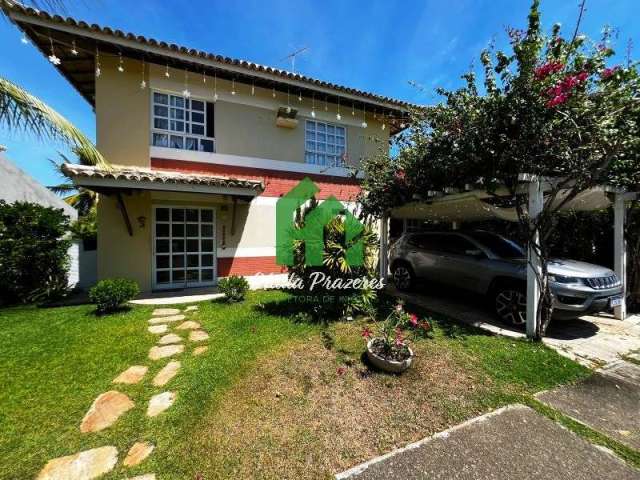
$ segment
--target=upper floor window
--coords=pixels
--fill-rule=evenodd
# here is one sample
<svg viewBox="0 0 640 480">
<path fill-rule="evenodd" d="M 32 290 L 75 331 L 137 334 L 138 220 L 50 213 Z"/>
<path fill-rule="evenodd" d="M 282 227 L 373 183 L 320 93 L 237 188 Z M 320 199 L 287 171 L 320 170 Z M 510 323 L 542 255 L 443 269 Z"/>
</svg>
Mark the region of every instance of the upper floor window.
<svg viewBox="0 0 640 480">
<path fill-rule="evenodd" d="M 345 162 L 346 144 L 346 131 L 345 127 L 311 120 L 307 120 L 305 127 L 305 163 L 327 166 L 343 166 Z"/>
<path fill-rule="evenodd" d="M 181 96 L 158 92 L 153 92 L 152 119 L 152 137 L 151 141 L 153 146 L 209 152 L 215 152 L 215 147 L 213 129 L 213 104 L 201 100 L 185 98 Z"/>
</svg>

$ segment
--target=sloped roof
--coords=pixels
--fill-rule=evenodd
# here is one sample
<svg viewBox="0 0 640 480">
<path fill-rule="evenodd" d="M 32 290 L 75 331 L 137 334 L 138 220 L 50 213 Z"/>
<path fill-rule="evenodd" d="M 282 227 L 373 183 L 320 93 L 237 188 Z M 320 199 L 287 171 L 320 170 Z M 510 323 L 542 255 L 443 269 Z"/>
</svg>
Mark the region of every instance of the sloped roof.
<svg viewBox="0 0 640 480">
<path fill-rule="evenodd" d="M 116 167 L 109 169 L 92 166 L 65 163 L 62 167 L 62 171 L 73 179 L 77 184 L 82 185 L 84 179 L 103 179 L 119 181 L 136 182 L 159 184 L 177 184 L 246 189 L 254 191 L 260 191 L 264 189 L 262 182 L 254 180 L 218 176 L 199 173 L 191 174 L 146 168 L 122 167 Z"/>
<path fill-rule="evenodd" d="M 35 203 L 47 207 L 51 207 L 59 209 L 63 209 L 66 215 L 70 216 L 73 221 L 77 218 L 77 211 L 45 186 L 19 168 L 7 158 L 0 148 L 0 199 L 4 200 L 8 203 L 13 203 L 17 201 Z"/>
<path fill-rule="evenodd" d="M 63 60 L 56 67 L 93 106 L 94 102 L 94 53 L 99 46 L 100 52 L 116 54 L 182 69 L 191 69 L 211 76 L 215 72 L 219 77 L 252 83 L 259 87 L 270 88 L 285 92 L 291 87 L 299 89 L 303 95 L 319 94 L 327 96 L 329 102 L 355 103 L 356 108 L 377 109 L 393 118 L 403 118 L 413 105 L 408 102 L 364 91 L 244 60 L 201 51 L 111 28 L 74 19 L 23 6 L 13 0 L 0 0 L 0 5 L 7 14 L 45 55 L 49 55 L 51 39 L 57 47 L 76 45 L 79 54 L 72 56 L 66 52 L 56 53 Z"/>
</svg>

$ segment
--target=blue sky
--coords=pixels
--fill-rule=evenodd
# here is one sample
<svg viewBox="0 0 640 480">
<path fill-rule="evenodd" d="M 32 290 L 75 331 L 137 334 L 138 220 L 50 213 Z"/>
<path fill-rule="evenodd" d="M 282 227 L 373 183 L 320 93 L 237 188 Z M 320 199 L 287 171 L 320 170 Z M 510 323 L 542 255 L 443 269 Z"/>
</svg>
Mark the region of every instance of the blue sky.
<svg viewBox="0 0 640 480">
<path fill-rule="evenodd" d="M 475 63 L 481 50 L 495 37 L 498 47 L 505 42 L 504 26 L 525 27 L 530 0 L 439 0 L 391 2 L 387 1 L 326 0 L 322 2 L 301 0 L 201 1 L 104 0 L 88 1 L 66 0 L 66 14 L 87 21 L 215 53 L 284 68 L 290 65 L 281 59 L 298 47 L 307 46 L 310 51 L 297 59 L 296 70 L 313 77 L 418 103 L 432 103 L 438 100 L 433 93 L 435 86 L 454 87 L 460 84 L 459 76 Z M 92 138 L 95 134 L 94 116 L 90 107 L 32 45 L 22 45 L 18 29 L 3 19 L 0 23 L 0 74 L 19 84 L 51 105 Z M 634 58 L 640 45 L 640 25 L 637 21 L 637 0 L 587 0 L 587 11 L 580 31 L 594 38 L 599 38 L 603 25 L 608 24 L 619 29 L 618 50 L 623 53 L 630 38 L 636 46 Z M 59 180 L 47 161 L 65 149 L 63 145 L 40 142 L 22 134 L 16 135 L 0 129 L 0 143 L 8 147 L 8 156 L 22 168 L 45 184 L 53 184 Z M 548 28 L 555 22 L 561 22 L 568 36 L 574 29 L 579 0 L 542 0 L 543 24 Z M 410 80 L 420 85 L 421 89 L 409 85 Z"/>
</svg>

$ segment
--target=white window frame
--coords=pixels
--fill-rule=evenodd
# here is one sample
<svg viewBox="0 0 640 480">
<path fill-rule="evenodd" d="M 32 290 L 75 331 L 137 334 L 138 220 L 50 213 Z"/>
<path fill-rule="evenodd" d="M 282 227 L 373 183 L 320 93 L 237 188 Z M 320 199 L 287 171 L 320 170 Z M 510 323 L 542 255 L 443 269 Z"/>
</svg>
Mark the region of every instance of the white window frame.
<svg viewBox="0 0 640 480">
<path fill-rule="evenodd" d="M 170 148 L 178 150 L 206 152 L 201 146 L 203 141 L 209 141 L 213 143 L 213 151 L 208 153 L 215 153 L 216 149 L 216 145 L 215 138 L 206 137 L 207 125 L 209 120 L 207 116 L 207 103 L 206 99 L 192 97 L 188 98 L 174 92 L 153 89 L 151 93 L 150 100 L 151 104 L 150 109 L 151 122 L 150 127 L 150 145 L 159 147 Z M 182 122 L 186 128 L 186 123 L 200 125 L 203 127 L 204 134 L 196 134 L 177 131 L 169 129 L 172 121 L 177 122 Z M 185 105 L 181 107 L 171 106 L 171 97 L 179 98 L 185 101 L 189 100 L 189 109 Z M 167 135 L 167 146 L 154 144 L 154 134 Z M 155 94 L 167 95 L 168 101 L 167 105 L 155 102 Z M 191 102 L 195 100 L 204 104 L 204 111 L 193 110 Z M 171 137 L 177 137 L 182 139 L 182 148 L 171 146 Z M 172 119 L 171 116 L 172 109 L 183 111 L 183 119 Z M 192 122 L 192 113 L 202 113 L 204 117 L 204 122 Z M 167 116 L 156 115 L 155 110 L 155 106 L 167 108 Z M 167 121 L 167 129 L 156 128 L 155 123 L 156 119 Z M 195 150 L 186 148 L 187 143 L 187 139 L 195 139 L 197 143 Z M 187 121 L 185 117 L 188 112 L 189 120 Z"/>
<path fill-rule="evenodd" d="M 179 288 L 193 288 L 217 285 L 218 274 L 217 259 L 217 245 L 218 241 L 217 228 L 217 212 L 214 206 L 165 204 L 155 203 L 151 205 L 153 212 L 152 243 L 152 289 L 155 291 Z M 185 280 L 177 282 L 157 283 L 157 271 L 168 271 L 171 276 L 173 270 L 177 269 L 172 266 L 174 253 L 171 242 L 173 238 L 172 225 L 174 223 L 171 219 L 173 209 L 185 209 L 185 216 L 187 209 L 199 209 L 198 219 L 199 233 L 198 237 L 186 237 L 186 225 L 193 222 L 184 221 L 185 234 L 184 239 L 185 243 L 184 252 L 176 252 L 184 255 Z M 202 210 L 211 210 L 213 214 L 212 222 L 205 222 L 206 224 L 213 223 L 213 238 L 203 237 L 201 229 L 202 223 Z M 156 252 L 156 240 L 169 240 L 169 252 Z M 158 223 L 167 224 L 169 229 L 169 236 L 157 237 L 156 227 Z M 157 211 L 160 207 L 169 209 L 169 220 L 158 222 L 157 217 Z M 199 267 L 188 267 L 186 256 L 190 254 L 199 256 Z M 158 268 L 156 264 L 158 255 L 169 256 L 169 267 Z M 198 270 L 199 282 L 187 282 L 187 270 Z M 198 252 L 187 252 L 187 240 L 197 240 L 199 247 Z M 213 254 L 213 267 L 202 266 L 202 255 L 208 255 Z M 202 240 L 211 240 L 213 244 L 213 252 L 202 251 Z M 201 276 L 202 270 L 209 270 L 213 268 L 213 276 L 211 280 L 202 281 Z"/>
<path fill-rule="evenodd" d="M 304 133 L 304 153 L 305 163 L 323 166 L 334 167 L 332 166 L 340 167 L 344 166 L 347 153 L 347 127 L 344 125 L 333 124 L 333 123 L 311 119 L 306 119 Z M 325 137 L 324 146 L 326 151 L 320 151 L 317 147 L 319 143 L 317 137 L 319 132 L 318 125 L 323 125 L 325 130 L 324 133 Z M 329 127 L 336 129 L 341 129 L 345 132 L 343 136 L 338 136 L 334 130 L 334 134 L 335 139 L 333 143 L 328 143 Z M 344 137 L 344 145 L 338 145 L 337 138 Z M 328 153 L 329 146 L 333 146 L 336 151 L 335 153 Z M 343 153 L 337 154 L 337 148 L 343 148 Z M 313 142 L 315 148 L 311 149 L 308 146 L 310 142 Z M 329 161 L 327 157 L 335 157 L 335 161 Z M 321 156 L 325 157 L 324 163 L 320 160 Z M 313 124 L 313 129 L 308 128 Z M 313 138 L 310 138 L 310 134 L 313 134 Z M 309 160 L 311 155 L 312 161 Z"/>
</svg>

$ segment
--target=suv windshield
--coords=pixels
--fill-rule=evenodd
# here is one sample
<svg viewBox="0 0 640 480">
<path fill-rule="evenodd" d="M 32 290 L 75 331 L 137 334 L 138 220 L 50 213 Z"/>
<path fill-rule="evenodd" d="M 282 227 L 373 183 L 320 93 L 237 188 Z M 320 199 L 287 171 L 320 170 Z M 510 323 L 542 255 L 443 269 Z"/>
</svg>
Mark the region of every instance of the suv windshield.
<svg viewBox="0 0 640 480">
<path fill-rule="evenodd" d="M 520 258 L 524 258 L 525 256 L 524 250 L 514 242 L 503 238 L 497 235 L 487 232 L 482 232 L 478 231 L 476 232 L 469 232 L 467 235 L 483 245 L 499 257 L 510 259 Z"/>
</svg>

